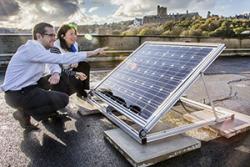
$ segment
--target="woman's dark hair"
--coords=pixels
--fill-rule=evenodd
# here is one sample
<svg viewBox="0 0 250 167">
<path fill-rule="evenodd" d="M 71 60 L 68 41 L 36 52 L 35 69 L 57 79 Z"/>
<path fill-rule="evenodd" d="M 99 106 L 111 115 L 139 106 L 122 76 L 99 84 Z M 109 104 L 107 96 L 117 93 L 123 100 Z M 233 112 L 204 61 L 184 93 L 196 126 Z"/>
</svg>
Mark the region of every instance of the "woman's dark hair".
<svg viewBox="0 0 250 167">
<path fill-rule="evenodd" d="M 75 25 L 71 24 L 65 24 L 63 25 L 58 29 L 57 34 L 57 39 L 59 39 L 60 44 L 61 48 L 67 50 L 68 52 L 70 48 L 67 44 L 64 38 L 66 33 L 67 33 L 68 30 L 73 29 L 74 29 L 76 34 L 77 34 L 77 30 Z"/>
</svg>

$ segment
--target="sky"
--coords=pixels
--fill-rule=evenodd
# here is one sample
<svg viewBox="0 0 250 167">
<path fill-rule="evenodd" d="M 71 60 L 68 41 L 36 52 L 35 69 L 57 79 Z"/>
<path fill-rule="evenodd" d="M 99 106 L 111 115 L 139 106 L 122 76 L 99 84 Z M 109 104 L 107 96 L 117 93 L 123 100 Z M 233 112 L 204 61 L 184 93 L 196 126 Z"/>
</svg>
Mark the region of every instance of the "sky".
<svg viewBox="0 0 250 167">
<path fill-rule="evenodd" d="M 157 10 L 157 5 L 167 7 L 167 13 L 184 13 L 188 10 L 190 12 L 198 12 L 201 16 L 206 17 L 208 11 L 211 11 L 212 14 L 216 14 L 222 16 L 234 16 L 238 14 L 250 13 L 250 0 L 0 0 L 0 27 L 16 28 L 25 29 L 31 28 L 34 24 L 45 21 L 57 26 L 58 26 L 64 23 L 73 22 L 81 25 L 92 24 L 100 24 L 116 22 L 127 20 L 131 20 L 136 17 L 141 18 L 146 15 L 155 15 Z"/>
</svg>

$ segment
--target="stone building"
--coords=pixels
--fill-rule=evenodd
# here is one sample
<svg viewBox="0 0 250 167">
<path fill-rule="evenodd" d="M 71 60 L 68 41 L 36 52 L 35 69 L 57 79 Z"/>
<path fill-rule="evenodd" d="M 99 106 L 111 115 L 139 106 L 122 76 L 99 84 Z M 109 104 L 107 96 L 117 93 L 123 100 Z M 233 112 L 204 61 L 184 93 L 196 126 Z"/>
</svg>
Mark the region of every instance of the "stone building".
<svg viewBox="0 0 250 167">
<path fill-rule="evenodd" d="M 139 26 L 143 24 L 143 20 L 140 18 L 135 18 L 133 22 L 134 27 L 135 26 Z"/>
<path fill-rule="evenodd" d="M 188 10 L 186 13 L 180 14 L 179 13 L 175 14 L 168 14 L 167 11 L 167 7 L 162 7 L 158 5 L 157 8 L 157 15 L 153 15 L 145 16 L 143 17 L 141 25 L 142 24 L 159 23 L 163 23 L 167 21 L 176 20 L 187 19 L 185 18 L 191 19 L 195 17 L 199 17 L 199 16 L 198 12 L 189 13 Z"/>
<path fill-rule="evenodd" d="M 235 18 L 240 19 L 250 19 L 250 13 L 244 13 L 246 14 L 235 15 L 234 19 Z"/>
</svg>

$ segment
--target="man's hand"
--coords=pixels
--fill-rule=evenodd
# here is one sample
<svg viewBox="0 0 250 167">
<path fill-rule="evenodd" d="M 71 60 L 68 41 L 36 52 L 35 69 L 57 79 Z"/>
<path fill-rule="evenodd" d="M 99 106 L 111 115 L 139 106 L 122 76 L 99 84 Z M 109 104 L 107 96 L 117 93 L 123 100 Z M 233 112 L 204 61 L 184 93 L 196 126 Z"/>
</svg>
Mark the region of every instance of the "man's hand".
<svg viewBox="0 0 250 167">
<path fill-rule="evenodd" d="M 48 80 L 51 85 L 55 85 L 59 83 L 60 79 L 60 77 L 59 73 L 53 73 L 49 79 L 50 80 Z"/>
<path fill-rule="evenodd" d="M 76 64 L 71 64 L 70 67 L 75 68 L 79 67 L 78 66 L 78 63 L 74 63 Z"/>
<path fill-rule="evenodd" d="M 97 54 L 104 55 L 105 55 L 105 50 L 109 48 L 107 47 L 102 47 L 104 48 L 99 48 L 92 51 L 87 51 L 87 55 L 88 57 L 90 56 L 99 55 Z"/>
<path fill-rule="evenodd" d="M 76 72 L 75 77 L 77 78 L 75 79 L 80 79 L 82 81 L 87 79 L 87 77 L 84 73 L 80 72 Z"/>
<path fill-rule="evenodd" d="M 109 48 L 107 47 L 102 47 L 104 48 L 99 48 L 95 50 L 96 54 L 97 56 L 97 54 L 104 55 L 105 53 L 103 52 Z"/>
</svg>

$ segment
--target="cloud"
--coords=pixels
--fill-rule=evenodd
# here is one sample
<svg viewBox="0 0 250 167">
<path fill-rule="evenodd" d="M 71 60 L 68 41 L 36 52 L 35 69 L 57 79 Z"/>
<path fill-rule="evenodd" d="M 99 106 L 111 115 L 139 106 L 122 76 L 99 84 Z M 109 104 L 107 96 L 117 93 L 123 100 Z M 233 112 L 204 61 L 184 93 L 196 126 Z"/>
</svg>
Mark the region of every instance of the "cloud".
<svg viewBox="0 0 250 167">
<path fill-rule="evenodd" d="M 7 17 L 17 14 L 19 11 L 19 7 L 18 3 L 14 0 L 0 0 L 0 20 L 5 20 L 9 18 Z"/>
<path fill-rule="evenodd" d="M 29 10 L 30 7 L 32 7 L 32 11 L 37 15 L 47 17 L 53 15 L 54 19 L 58 18 L 59 17 L 66 17 L 66 18 L 71 15 L 72 15 L 79 10 L 79 4 L 77 0 L 45 0 L 41 1 L 27 0 L 16 0 L 21 4 L 25 4 L 26 6 L 26 7 L 24 6 L 22 7 Z"/>
<path fill-rule="evenodd" d="M 143 16 L 146 11 L 149 12 L 153 10 L 150 7 L 152 3 L 152 2 L 148 0 L 143 1 L 144 0 L 136 0 L 132 1 L 129 3 L 128 4 L 126 0 L 111 0 L 111 3 L 115 5 L 119 6 L 119 7 L 116 11 L 113 16 L 116 17 L 129 17 L 127 18 L 134 17 Z M 148 3 L 147 1 L 148 1 L 150 2 Z"/>
<path fill-rule="evenodd" d="M 79 24 L 101 24 L 107 22 L 107 23 L 133 19 L 136 17 L 142 17 L 146 15 L 151 15 L 156 14 L 156 8 L 159 4 L 168 8 L 168 13 L 179 12 L 179 13 L 184 12 L 188 9 L 190 12 L 194 11 L 203 12 L 209 10 L 215 6 L 215 0 L 191 0 L 187 1 L 167 0 L 133 0 L 128 2 L 127 0 L 0 0 L 0 25 L 7 27 L 24 28 L 30 28 L 36 23 L 44 21 L 52 24 L 58 26 L 64 23 L 73 21 Z"/>
<path fill-rule="evenodd" d="M 84 13 L 81 12 L 80 7 L 82 5 L 82 1 L 74 0 L 45 0 L 41 1 L 27 0 L 15 0 L 17 1 L 11 0 L 13 1 L 4 0 L 3 4 L 4 4 L 3 9 L 4 7 L 4 10 L 9 12 L 13 11 L 12 8 L 19 9 L 16 13 L 12 12 L 13 14 L 12 15 L 8 14 L 7 16 L 8 16 L 5 20 L 1 19 L 0 24 L 4 25 L 7 27 L 24 28 L 22 29 L 28 28 L 32 28 L 33 24 L 44 21 L 47 22 L 52 23 L 57 26 L 65 22 L 69 22 L 75 20 L 79 20 L 83 21 L 86 17 Z M 2 18 L 7 15 L 6 14 L 2 12 L 2 9 L 0 13 L 0 18 Z M 2 2 L 3 0 L 1 0 L 1 4 Z M 14 6 L 17 5 L 17 7 Z"/>
<path fill-rule="evenodd" d="M 88 12 L 91 13 L 97 10 L 98 10 L 99 7 L 93 7 L 89 9 Z"/>
<path fill-rule="evenodd" d="M 215 6 L 215 0 L 192 0 L 186 1 L 166 0 L 153 0 L 155 1 L 149 0 L 136 0 L 132 1 L 129 3 L 127 3 L 127 0 L 111 0 L 111 3 L 120 7 L 117 10 L 114 14 L 114 16 L 119 17 L 125 17 L 129 18 L 134 17 L 141 17 L 145 15 L 156 14 L 156 9 L 157 5 L 159 5 L 167 7 L 167 10 L 173 12 L 182 12 L 187 10 L 196 11 L 206 11 Z"/>
</svg>

